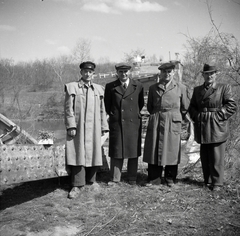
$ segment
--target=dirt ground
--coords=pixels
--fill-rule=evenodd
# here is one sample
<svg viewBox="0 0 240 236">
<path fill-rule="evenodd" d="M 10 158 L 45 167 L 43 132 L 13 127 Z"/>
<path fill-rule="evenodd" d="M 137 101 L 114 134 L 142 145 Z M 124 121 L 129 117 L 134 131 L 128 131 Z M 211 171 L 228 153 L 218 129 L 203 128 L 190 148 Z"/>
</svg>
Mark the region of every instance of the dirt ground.
<svg viewBox="0 0 240 236">
<path fill-rule="evenodd" d="M 214 192 L 202 187 L 201 170 L 197 167 L 192 171 L 180 171 L 177 183 L 175 187 L 170 188 L 163 184 L 151 187 L 145 187 L 147 175 L 146 168 L 139 171 L 136 187 L 129 185 L 126 181 L 127 176 L 123 172 L 123 179 L 120 185 L 115 187 L 110 187 L 106 184 L 110 180 L 109 172 L 100 172 L 97 178 L 98 186 L 86 186 L 77 199 L 71 200 L 67 198 L 69 187 L 69 177 L 64 177 L 6 186 L 1 186 L 0 236 L 80 236 L 95 235 L 99 236 L 118 235 L 212 235 L 225 235 L 234 236 L 240 235 L 240 186 L 231 186 L 228 182 L 220 192 Z"/>
</svg>

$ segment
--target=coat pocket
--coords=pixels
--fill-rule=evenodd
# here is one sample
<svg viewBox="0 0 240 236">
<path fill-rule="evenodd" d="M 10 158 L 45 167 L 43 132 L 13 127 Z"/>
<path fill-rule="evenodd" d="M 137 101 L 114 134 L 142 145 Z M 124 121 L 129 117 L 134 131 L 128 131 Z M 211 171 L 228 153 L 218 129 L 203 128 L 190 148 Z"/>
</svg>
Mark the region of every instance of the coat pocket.
<svg viewBox="0 0 240 236">
<path fill-rule="evenodd" d="M 173 118 L 172 116 L 171 132 L 178 134 L 182 133 L 181 132 L 182 117 L 181 114 L 174 114 Z"/>
</svg>

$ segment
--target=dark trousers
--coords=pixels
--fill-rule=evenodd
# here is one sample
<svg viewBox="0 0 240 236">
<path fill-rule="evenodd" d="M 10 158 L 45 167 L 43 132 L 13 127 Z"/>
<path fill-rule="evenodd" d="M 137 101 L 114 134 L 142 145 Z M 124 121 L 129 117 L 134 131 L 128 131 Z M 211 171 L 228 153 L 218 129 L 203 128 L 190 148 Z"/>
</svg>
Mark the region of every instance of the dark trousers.
<svg viewBox="0 0 240 236">
<path fill-rule="evenodd" d="M 121 176 L 124 159 L 111 158 L 110 163 L 110 170 L 112 179 L 113 180 L 111 181 L 118 182 L 121 180 Z M 137 177 L 138 161 L 138 157 L 136 158 L 130 158 L 126 160 L 128 160 L 127 167 L 128 180 L 131 181 L 136 181 Z"/>
<path fill-rule="evenodd" d="M 214 185 L 221 186 L 223 185 L 224 171 L 224 158 L 226 146 L 226 142 L 221 142 L 223 143 L 204 144 L 200 144 L 200 157 L 202 165 L 203 175 L 205 184 L 210 184 Z"/>
<path fill-rule="evenodd" d="M 164 174 L 164 178 L 166 182 L 175 182 L 176 180 L 178 169 L 178 165 L 166 165 L 165 168 Z M 148 181 L 150 181 L 154 180 L 158 178 L 162 178 L 162 176 L 163 166 L 154 165 L 152 164 L 148 164 Z"/>
<path fill-rule="evenodd" d="M 79 166 L 71 166 L 71 183 L 73 187 L 79 187 L 83 186 L 87 183 L 91 183 L 89 184 L 96 182 L 96 175 L 99 168 L 98 166 L 89 167 Z"/>
</svg>

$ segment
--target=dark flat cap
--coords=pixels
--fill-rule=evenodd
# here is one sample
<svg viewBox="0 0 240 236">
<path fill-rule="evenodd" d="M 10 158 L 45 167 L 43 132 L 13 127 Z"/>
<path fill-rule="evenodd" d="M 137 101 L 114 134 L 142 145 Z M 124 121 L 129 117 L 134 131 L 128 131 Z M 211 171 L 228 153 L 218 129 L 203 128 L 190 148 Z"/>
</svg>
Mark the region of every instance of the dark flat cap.
<svg viewBox="0 0 240 236">
<path fill-rule="evenodd" d="M 216 66 L 212 65 L 204 64 L 203 70 L 202 73 L 214 72 L 215 71 L 216 73 L 217 69 Z"/>
<path fill-rule="evenodd" d="M 158 67 L 159 70 L 174 69 L 175 67 L 175 63 L 171 62 L 166 62 L 168 63 L 164 63 Z"/>
<path fill-rule="evenodd" d="M 94 70 L 96 67 L 95 63 L 94 63 L 90 61 L 85 61 L 87 62 L 83 62 L 79 65 L 80 69 L 87 69 Z"/>
<path fill-rule="evenodd" d="M 127 70 L 125 69 L 130 70 L 131 68 L 131 66 L 127 63 L 119 63 L 115 65 L 116 70 L 121 70 L 119 69 Z"/>
</svg>

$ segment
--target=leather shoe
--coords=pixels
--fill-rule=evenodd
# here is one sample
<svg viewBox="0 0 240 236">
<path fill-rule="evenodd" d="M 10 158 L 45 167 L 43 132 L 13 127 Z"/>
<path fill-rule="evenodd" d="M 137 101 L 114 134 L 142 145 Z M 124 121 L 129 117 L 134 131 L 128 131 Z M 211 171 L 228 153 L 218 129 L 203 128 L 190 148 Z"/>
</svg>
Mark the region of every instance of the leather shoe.
<svg viewBox="0 0 240 236">
<path fill-rule="evenodd" d="M 160 185 L 161 184 L 161 180 L 160 177 L 159 178 L 152 180 L 148 183 L 147 182 L 146 187 L 149 187 L 155 185 Z"/>
<path fill-rule="evenodd" d="M 136 185 L 136 181 L 134 180 L 130 180 L 127 182 L 131 185 Z"/>
<path fill-rule="evenodd" d="M 68 196 L 69 199 L 73 199 L 77 198 L 81 191 L 80 192 L 80 187 L 73 187 L 69 193 Z"/>
</svg>

